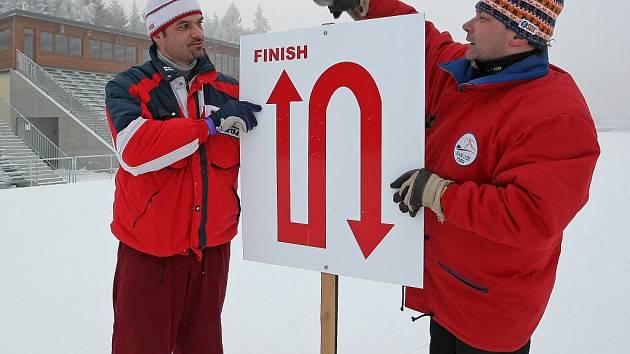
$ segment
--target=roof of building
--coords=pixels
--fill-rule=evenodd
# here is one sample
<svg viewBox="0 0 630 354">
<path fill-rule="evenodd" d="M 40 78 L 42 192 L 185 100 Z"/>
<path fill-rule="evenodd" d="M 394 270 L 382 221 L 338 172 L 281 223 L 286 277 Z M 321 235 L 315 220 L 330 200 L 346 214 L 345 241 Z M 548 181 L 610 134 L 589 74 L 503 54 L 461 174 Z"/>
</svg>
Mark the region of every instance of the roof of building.
<svg viewBox="0 0 630 354">
<path fill-rule="evenodd" d="M 0 21 L 14 16 L 18 16 L 36 19 L 39 20 L 53 22 L 91 30 L 115 34 L 123 36 L 132 37 L 149 40 L 151 38 L 146 34 L 123 30 L 110 27 L 91 24 L 86 22 L 78 21 L 61 17 L 38 13 L 25 10 L 15 9 L 0 14 Z M 238 44 L 232 43 L 217 39 L 211 38 L 205 38 L 206 42 L 217 44 L 227 47 L 238 48 Z"/>
</svg>

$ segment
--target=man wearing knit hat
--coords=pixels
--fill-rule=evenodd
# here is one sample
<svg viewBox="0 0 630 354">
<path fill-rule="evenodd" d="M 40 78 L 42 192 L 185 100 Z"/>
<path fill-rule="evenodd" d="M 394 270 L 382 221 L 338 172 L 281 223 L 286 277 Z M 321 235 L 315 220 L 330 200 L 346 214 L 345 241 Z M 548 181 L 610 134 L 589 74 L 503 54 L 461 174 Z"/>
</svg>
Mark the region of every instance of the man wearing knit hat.
<svg viewBox="0 0 630 354">
<path fill-rule="evenodd" d="M 145 12 L 147 27 L 154 44 L 150 49 L 150 60 L 120 73 L 106 85 L 106 103 L 107 115 L 121 168 L 116 175 L 116 187 L 111 231 L 120 242 L 113 288 L 114 321 L 112 344 L 112 354 L 166 354 L 175 353 L 198 354 L 219 354 L 223 352 L 221 334 L 221 313 L 226 291 L 231 241 L 236 234 L 240 210 L 239 200 L 236 193 L 239 164 L 239 136 L 258 125 L 254 113 L 262 109 L 258 105 L 238 100 L 238 82 L 217 72 L 205 52 L 201 10 L 196 0 L 149 0 Z"/>
<path fill-rule="evenodd" d="M 569 74 L 548 62 L 547 53 L 557 18 L 563 7 L 563 0 L 481 0 L 476 5 L 476 15 L 463 25 L 469 44 L 455 43 L 447 32 L 439 32 L 431 22 L 426 22 L 426 138 L 425 167 L 403 173 L 391 186 L 395 191 L 393 199 L 402 212 L 414 217 L 424 207 L 425 272 L 424 289 L 406 288 L 406 306 L 425 314 L 415 318 L 430 317 L 430 354 L 496 353 L 529 353 L 531 337 L 546 308 L 554 283 L 564 229 L 587 201 L 592 174 L 600 152 L 593 120 L 583 97 Z M 314 0 L 317 4 L 327 6 L 336 18 L 345 10 L 356 20 L 416 13 L 415 9 L 399 0 Z"/>
</svg>

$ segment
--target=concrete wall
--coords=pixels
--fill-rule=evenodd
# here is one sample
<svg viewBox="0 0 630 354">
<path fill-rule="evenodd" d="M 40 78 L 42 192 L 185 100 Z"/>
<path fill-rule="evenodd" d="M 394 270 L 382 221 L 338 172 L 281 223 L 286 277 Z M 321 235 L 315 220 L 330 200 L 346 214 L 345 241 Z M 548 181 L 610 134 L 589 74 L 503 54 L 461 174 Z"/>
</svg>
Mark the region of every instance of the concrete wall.
<svg viewBox="0 0 630 354">
<path fill-rule="evenodd" d="M 15 71 L 11 71 L 11 99 L 12 105 L 41 130 L 46 131 L 51 131 L 55 125 L 51 118 L 58 120 L 57 128 L 58 132 L 58 145 L 64 152 L 70 156 L 79 156 L 113 154 L 112 151 L 74 119 L 66 113 L 57 105 Z M 37 122 L 44 122 L 40 128 Z"/>
<path fill-rule="evenodd" d="M 10 103 L 11 96 L 10 91 L 10 76 L 9 71 L 0 72 L 0 100 L 4 100 L 5 102 Z M 11 117 L 10 112 L 10 108 L 6 105 L 0 103 L 0 119 L 8 125 L 11 126 L 10 117 Z"/>
</svg>

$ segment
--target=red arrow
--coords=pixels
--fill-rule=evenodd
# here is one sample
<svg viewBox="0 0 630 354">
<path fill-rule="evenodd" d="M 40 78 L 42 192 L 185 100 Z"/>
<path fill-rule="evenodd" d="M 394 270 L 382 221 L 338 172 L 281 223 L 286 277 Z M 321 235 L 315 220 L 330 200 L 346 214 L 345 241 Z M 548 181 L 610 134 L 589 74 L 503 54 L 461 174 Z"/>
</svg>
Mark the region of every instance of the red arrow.
<svg viewBox="0 0 630 354">
<path fill-rule="evenodd" d="M 276 125 L 277 183 L 278 241 L 308 246 L 325 247 L 325 235 L 323 235 L 323 240 L 313 240 L 309 239 L 308 225 L 291 222 L 290 215 L 291 208 L 290 199 L 290 110 L 291 102 L 300 102 L 302 99 L 286 71 L 283 71 L 266 104 L 276 104 Z"/>
<path fill-rule="evenodd" d="M 290 219 L 290 103 L 302 101 L 300 96 L 286 71 L 282 73 L 267 103 L 276 104 L 277 126 L 277 172 L 278 184 L 277 188 L 278 208 L 278 241 L 320 248 L 326 248 L 326 110 L 334 93 L 340 88 L 345 87 L 351 90 L 357 99 L 361 110 L 361 221 L 348 220 L 349 225 L 366 260 L 389 232 L 394 225 L 381 223 L 381 191 L 382 103 L 379 90 L 371 75 L 362 67 L 354 63 L 345 62 L 334 65 L 323 73 L 314 85 L 309 104 L 308 184 L 308 224 L 294 223 Z"/>
<path fill-rule="evenodd" d="M 355 63 L 343 62 L 331 67 L 322 74 L 314 86 L 310 99 L 309 112 L 309 189 L 309 223 L 316 222 L 314 231 L 323 232 L 325 238 L 326 172 L 326 111 L 331 98 L 337 89 L 345 87 L 351 90 L 359 103 L 361 114 L 361 217 L 359 221 L 349 220 L 347 221 L 366 260 L 392 228 L 393 224 L 382 224 L 381 219 L 381 189 L 382 105 L 381 95 L 375 82 L 367 70 Z"/>
</svg>

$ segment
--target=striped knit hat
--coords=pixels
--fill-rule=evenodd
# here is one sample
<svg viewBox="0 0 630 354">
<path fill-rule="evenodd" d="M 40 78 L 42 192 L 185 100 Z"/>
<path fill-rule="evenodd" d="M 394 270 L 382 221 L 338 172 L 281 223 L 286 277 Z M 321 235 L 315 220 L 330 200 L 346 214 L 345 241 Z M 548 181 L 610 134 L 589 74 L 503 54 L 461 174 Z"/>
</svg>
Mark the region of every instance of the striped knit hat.
<svg viewBox="0 0 630 354">
<path fill-rule="evenodd" d="M 481 0 L 476 5 L 477 10 L 488 13 L 502 22 L 510 29 L 529 41 L 533 45 L 538 48 L 544 48 L 549 45 L 557 18 L 564 6 L 564 0 Z"/>
<path fill-rule="evenodd" d="M 144 12 L 144 16 L 148 31 L 151 37 L 157 34 L 181 18 L 194 14 L 202 14 L 200 4 L 195 0 L 148 0 Z"/>
</svg>

